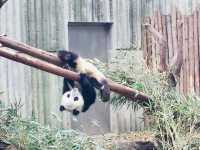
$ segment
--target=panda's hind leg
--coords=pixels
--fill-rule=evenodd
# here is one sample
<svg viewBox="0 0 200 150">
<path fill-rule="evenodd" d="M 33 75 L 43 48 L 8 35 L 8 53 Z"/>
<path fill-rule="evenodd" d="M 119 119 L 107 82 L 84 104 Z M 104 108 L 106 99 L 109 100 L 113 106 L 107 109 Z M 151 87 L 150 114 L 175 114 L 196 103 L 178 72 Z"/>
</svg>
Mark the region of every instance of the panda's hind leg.
<svg viewBox="0 0 200 150">
<path fill-rule="evenodd" d="M 89 77 L 85 74 L 80 74 L 80 79 L 81 91 L 84 101 L 84 106 L 82 110 L 82 112 L 86 112 L 89 108 L 95 101 L 96 97 L 96 92 L 94 87 L 91 82 Z"/>
<path fill-rule="evenodd" d="M 75 84 L 73 80 L 70 80 L 66 78 L 64 78 L 63 83 L 63 94 L 66 92 L 71 90 L 71 88 L 72 88 L 76 85 Z M 70 86 L 71 86 L 72 87 L 70 87 Z"/>
<path fill-rule="evenodd" d="M 106 102 L 110 100 L 110 88 L 106 80 L 102 80 L 101 83 L 94 78 L 92 77 L 91 76 L 90 80 L 93 85 L 94 86 L 98 89 L 99 89 L 101 94 L 101 98 L 103 102 Z"/>
</svg>

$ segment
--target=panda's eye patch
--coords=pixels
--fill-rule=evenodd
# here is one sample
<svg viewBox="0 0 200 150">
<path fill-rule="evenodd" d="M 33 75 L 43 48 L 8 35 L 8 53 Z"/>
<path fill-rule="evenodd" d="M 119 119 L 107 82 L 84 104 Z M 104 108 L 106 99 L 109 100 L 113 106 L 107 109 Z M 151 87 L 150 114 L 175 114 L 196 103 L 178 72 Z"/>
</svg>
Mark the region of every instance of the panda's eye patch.
<svg viewBox="0 0 200 150">
<path fill-rule="evenodd" d="M 70 96 L 70 94 L 67 94 L 68 99 Z"/>
<path fill-rule="evenodd" d="M 74 101 L 78 101 L 78 97 L 74 97 Z"/>
</svg>

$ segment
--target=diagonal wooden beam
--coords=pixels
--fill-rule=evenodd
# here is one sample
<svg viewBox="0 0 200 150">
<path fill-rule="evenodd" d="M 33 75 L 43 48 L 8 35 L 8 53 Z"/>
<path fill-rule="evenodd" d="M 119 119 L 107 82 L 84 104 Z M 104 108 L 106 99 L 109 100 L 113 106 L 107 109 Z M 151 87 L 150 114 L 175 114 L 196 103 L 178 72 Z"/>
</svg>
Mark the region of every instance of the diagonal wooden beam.
<svg viewBox="0 0 200 150">
<path fill-rule="evenodd" d="M 0 36 L 0 43 L 4 46 L 9 48 L 14 49 L 21 52 L 25 53 L 34 57 L 51 63 L 56 65 L 60 65 L 61 63 L 60 59 L 55 55 L 49 52 L 36 48 L 21 42 L 19 42 L 7 37 L 8 36 Z"/>
<path fill-rule="evenodd" d="M 14 51 L 14 50 L 3 47 L 0 47 L 0 56 L 4 57 L 9 59 L 26 65 L 31 66 L 44 71 L 60 76 L 65 77 L 69 79 L 79 81 L 80 78 L 78 73 L 73 72 L 62 68 L 53 64 L 51 64 L 42 60 L 40 60 L 36 58 L 34 58 L 23 53 Z M 144 104 L 144 103 L 149 101 L 150 99 L 150 97 L 141 92 L 138 91 L 111 81 L 109 80 L 108 79 L 108 83 L 112 91 L 120 94 L 129 98 L 130 100 L 138 102 L 140 104 Z"/>
</svg>

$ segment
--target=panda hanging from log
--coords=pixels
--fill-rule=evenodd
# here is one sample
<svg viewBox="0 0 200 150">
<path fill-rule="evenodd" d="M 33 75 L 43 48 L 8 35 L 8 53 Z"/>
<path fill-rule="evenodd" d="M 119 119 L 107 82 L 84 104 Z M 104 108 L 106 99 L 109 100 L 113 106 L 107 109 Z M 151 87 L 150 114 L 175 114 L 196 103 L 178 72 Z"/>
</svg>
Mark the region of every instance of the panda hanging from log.
<svg viewBox="0 0 200 150">
<path fill-rule="evenodd" d="M 105 77 L 102 72 L 101 72 L 92 64 L 88 62 L 77 54 L 73 52 L 64 50 L 62 50 L 58 52 L 58 56 L 60 59 L 62 63 L 62 67 L 72 70 L 78 73 L 80 73 L 80 81 L 78 82 L 64 78 L 63 87 L 63 94 L 60 107 L 60 111 L 64 111 L 66 110 L 72 112 L 73 115 L 77 115 L 81 112 L 85 112 L 89 109 L 91 105 L 95 103 L 96 97 L 96 93 L 95 88 L 99 89 L 100 91 L 102 101 L 105 102 L 109 101 L 110 97 L 110 88 Z"/>
</svg>

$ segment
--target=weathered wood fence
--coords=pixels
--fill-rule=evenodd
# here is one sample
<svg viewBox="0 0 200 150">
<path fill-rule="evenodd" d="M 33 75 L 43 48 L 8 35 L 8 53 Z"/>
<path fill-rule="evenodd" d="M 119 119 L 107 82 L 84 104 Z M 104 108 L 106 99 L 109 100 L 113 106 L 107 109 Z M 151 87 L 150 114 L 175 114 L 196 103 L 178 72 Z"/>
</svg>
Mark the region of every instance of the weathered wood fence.
<svg viewBox="0 0 200 150">
<path fill-rule="evenodd" d="M 144 23 L 148 23 L 152 25 L 155 29 L 163 35 L 167 41 L 167 49 L 166 54 L 167 62 L 170 63 L 178 47 L 178 43 L 181 42 L 180 47 L 183 53 L 183 64 L 181 70 L 180 80 L 178 88 L 181 92 L 186 93 L 195 92 L 199 94 L 200 92 L 200 9 L 196 9 L 192 14 L 188 15 L 184 15 L 174 8 L 170 14 L 166 15 L 162 15 L 160 11 L 155 11 L 153 15 L 144 18 Z M 159 67 L 159 62 L 160 62 L 159 58 L 160 48 L 158 41 L 154 38 L 150 32 L 144 29 L 143 32 L 143 40 L 142 44 L 144 51 L 144 56 L 147 66 L 151 68 L 151 69 L 155 69 Z"/>
</svg>

